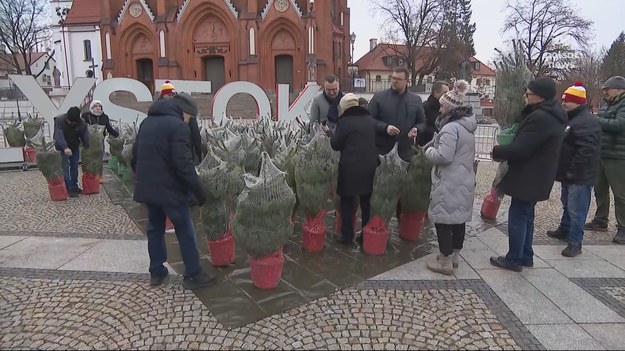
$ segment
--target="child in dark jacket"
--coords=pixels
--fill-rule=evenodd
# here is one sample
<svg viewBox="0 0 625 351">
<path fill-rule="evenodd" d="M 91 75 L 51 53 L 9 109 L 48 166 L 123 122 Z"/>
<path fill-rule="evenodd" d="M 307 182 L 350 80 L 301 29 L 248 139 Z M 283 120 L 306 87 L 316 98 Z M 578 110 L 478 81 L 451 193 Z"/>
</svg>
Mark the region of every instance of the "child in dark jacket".
<svg viewBox="0 0 625 351">
<path fill-rule="evenodd" d="M 99 125 L 105 127 L 103 133 L 106 138 L 107 133 L 112 137 L 116 138 L 119 137 L 119 132 L 111 125 L 110 120 L 108 115 L 103 112 L 103 107 L 101 101 L 97 100 L 93 100 L 90 104 L 90 111 L 83 113 L 82 117 L 88 125 Z M 98 174 L 100 183 L 103 184 L 103 179 L 102 172 L 104 167 L 100 166 Z"/>
</svg>

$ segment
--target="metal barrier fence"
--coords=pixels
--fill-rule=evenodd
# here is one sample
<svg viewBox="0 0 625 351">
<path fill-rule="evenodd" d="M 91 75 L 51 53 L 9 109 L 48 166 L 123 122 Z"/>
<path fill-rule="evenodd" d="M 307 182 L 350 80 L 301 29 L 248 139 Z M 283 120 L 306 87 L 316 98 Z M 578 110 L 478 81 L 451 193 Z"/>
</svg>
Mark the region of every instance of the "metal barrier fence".
<svg viewBox="0 0 625 351">
<path fill-rule="evenodd" d="M 496 136 L 500 127 L 496 125 L 486 125 L 480 124 L 477 129 L 475 133 L 475 137 L 476 157 L 483 159 L 491 159 L 490 153 L 495 145 L 496 140 Z"/>
</svg>

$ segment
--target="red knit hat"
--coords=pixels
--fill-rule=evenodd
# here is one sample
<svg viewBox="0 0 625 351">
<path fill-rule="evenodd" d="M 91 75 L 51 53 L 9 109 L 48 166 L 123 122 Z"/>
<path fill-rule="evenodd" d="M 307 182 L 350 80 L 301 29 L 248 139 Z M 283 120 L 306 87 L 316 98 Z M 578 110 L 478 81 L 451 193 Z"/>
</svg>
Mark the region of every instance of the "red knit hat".
<svg viewBox="0 0 625 351">
<path fill-rule="evenodd" d="M 168 95 L 174 93 L 175 89 L 173 84 L 168 80 L 161 86 L 161 96 Z"/>
<path fill-rule="evenodd" d="M 569 102 L 577 104 L 582 105 L 586 104 L 586 90 L 584 87 L 582 82 L 578 81 L 575 84 L 567 89 L 562 96 L 562 102 Z"/>
</svg>

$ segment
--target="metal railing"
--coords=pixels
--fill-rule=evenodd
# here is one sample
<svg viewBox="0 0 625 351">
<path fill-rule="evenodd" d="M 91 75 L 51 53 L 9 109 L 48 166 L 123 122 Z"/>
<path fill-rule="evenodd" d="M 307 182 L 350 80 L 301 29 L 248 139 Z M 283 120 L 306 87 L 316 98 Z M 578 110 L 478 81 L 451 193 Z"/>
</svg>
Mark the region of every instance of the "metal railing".
<svg viewBox="0 0 625 351">
<path fill-rule="evenodd" d="M 492 150 L 496 143 L 496 136 L 499 130 L 499 126 L 494 124 L 492 125 L 479 125 L 475 133 L 475 140 L 476 156 L 481 159 L 491 159 L 490 154 Z"/>
</svg>

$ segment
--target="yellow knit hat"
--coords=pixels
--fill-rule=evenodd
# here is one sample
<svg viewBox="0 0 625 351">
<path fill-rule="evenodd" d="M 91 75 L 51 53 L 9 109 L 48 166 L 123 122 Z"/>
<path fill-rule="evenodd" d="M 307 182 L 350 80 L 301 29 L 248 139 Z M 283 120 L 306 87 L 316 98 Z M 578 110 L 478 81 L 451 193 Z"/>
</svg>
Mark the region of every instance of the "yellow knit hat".
<svg viewBox="0 0 625 351">
<path fill-rule="evenodd" d="M 562 101 L 567 102 L 571 102 L 577 104 L 582 105 L 586 104 L 586 98 L 587 100 L 586 91 L 584 87 L 582 82 L 576 81 L 574 85 L 568 88 L 564 93 L 562 97 Z"/>
<path fill-rule="evenodd" d="M 168 95 L 174 93 L 175 88 L 173 84 L 168 80 L 161 86 L 161 96 L 166 95 Z"/>
</svg>

